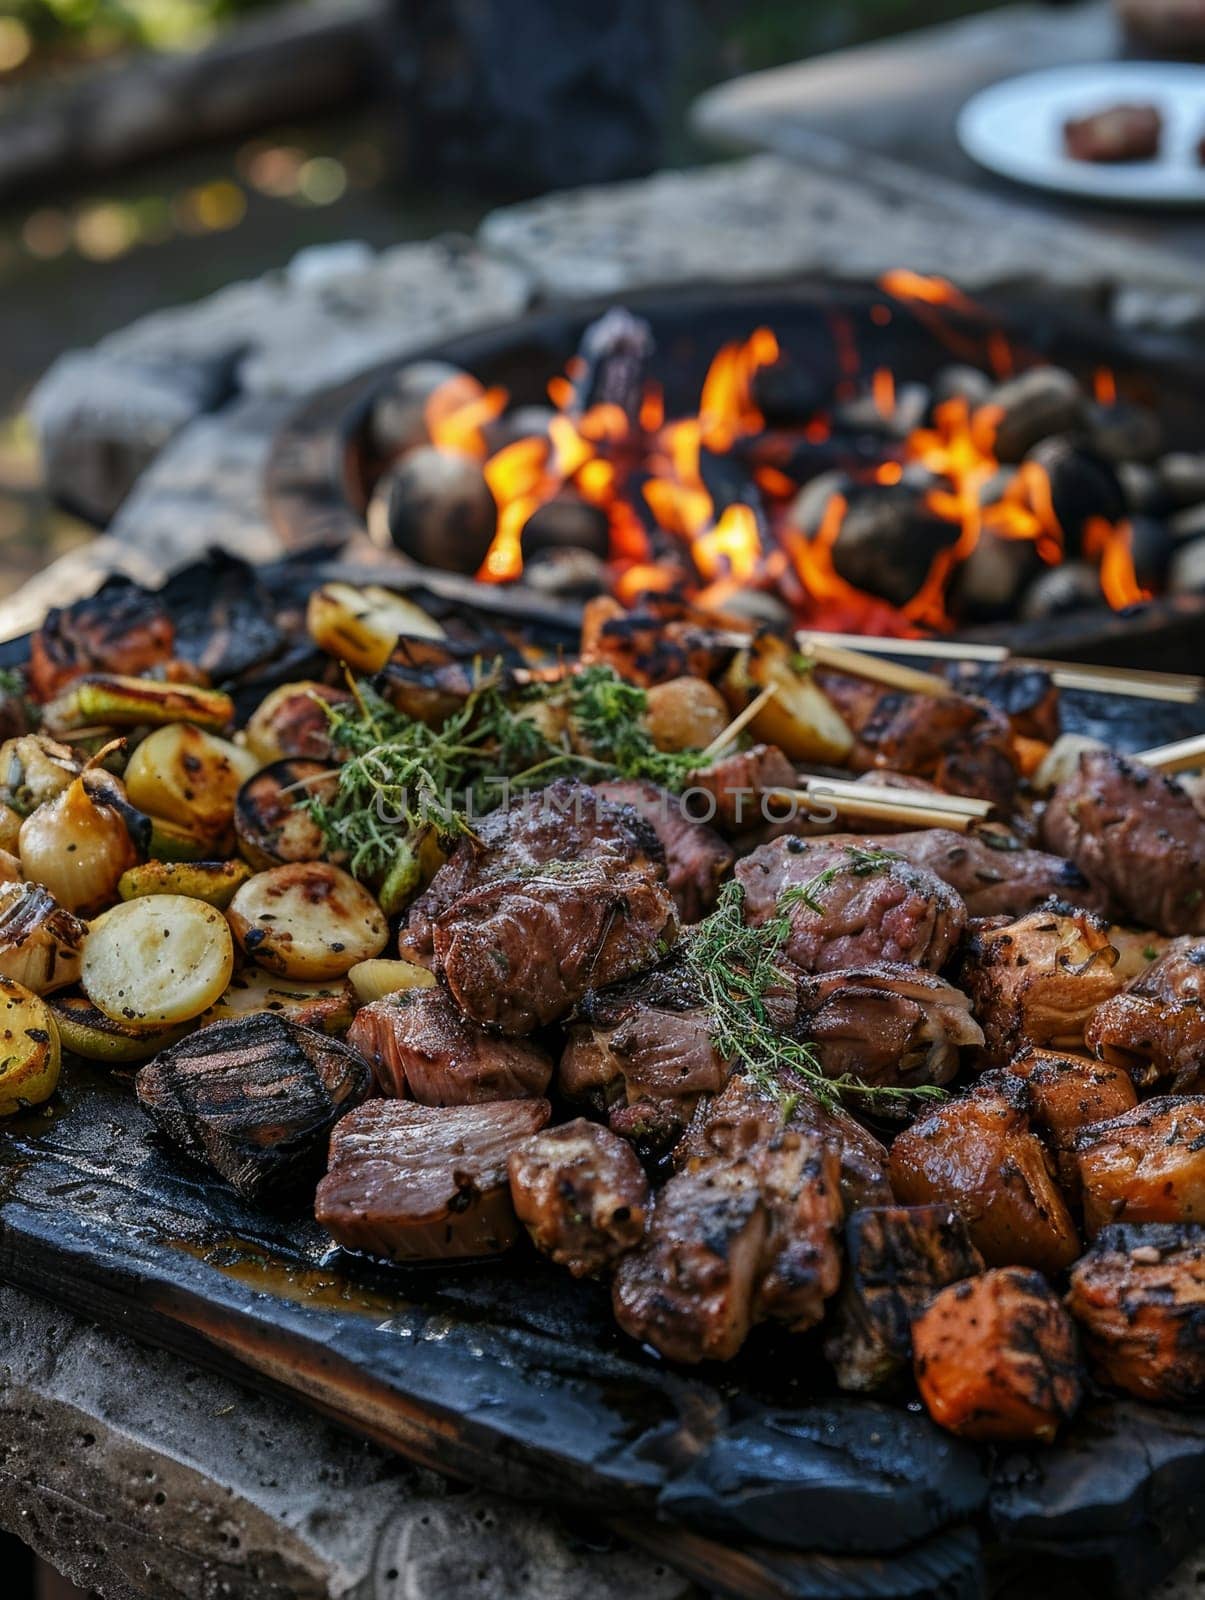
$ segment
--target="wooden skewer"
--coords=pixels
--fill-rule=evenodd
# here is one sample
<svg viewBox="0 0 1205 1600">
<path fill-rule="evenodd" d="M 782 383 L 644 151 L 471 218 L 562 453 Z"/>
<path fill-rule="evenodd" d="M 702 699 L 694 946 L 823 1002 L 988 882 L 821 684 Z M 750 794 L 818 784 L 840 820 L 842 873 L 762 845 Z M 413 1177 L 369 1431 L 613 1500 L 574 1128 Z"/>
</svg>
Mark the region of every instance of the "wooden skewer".
<svg viewBox="0 0 1205 1600">
<path fill-rule="evenodd" d="M 760 692 L 701 753 L 700 766 L 712 760 L 732 742 L 778 692 L 778 685 L 772 683 Z"/>
<path fill-rule="evenodd" d="M 830 644 L 815 634 L 801 632 L 795 636 L 801 653 L 816 664 L 906 692 L 925 694 L 935 697 L 947 697 L 958 692 L 952 684 L 940 676 L 888 661 L 863 651 Z"/>
<path fill-rule="evenodd" d="M 899 809 L 915 809 L 981 818 L 988 817 L 994 808 L 992 801 L 947 792 L 908 788 L 827 777 L 823 775 L 802 772 L 798 775 L 809 788 L 849 796 L 854 799 L 869 797 L 879 803 L 889 803 Z"/>
<path fill-rule="evenodd" d="M 839 814 L 850 818 L 894 822 L 905 827 L 939 827 L 965 833 L 978 818 L 979 814 L 913 804 L 901 804 L 897 798 L 901 791 L 880 787 L 849 784 L 841 785 L 832 780 L 819 779 L 801 789 L 775 789 L 767 791 L 767 798 L 794 804 L 802 802 L 831 805 Z"/>
<path fill-rule="evenodd" d="M 1140 752 L 1133 759 L 1164 773 L 1175 773 L 1205 766 L 1205 734 L 1201 734 Z"/>
</svg>

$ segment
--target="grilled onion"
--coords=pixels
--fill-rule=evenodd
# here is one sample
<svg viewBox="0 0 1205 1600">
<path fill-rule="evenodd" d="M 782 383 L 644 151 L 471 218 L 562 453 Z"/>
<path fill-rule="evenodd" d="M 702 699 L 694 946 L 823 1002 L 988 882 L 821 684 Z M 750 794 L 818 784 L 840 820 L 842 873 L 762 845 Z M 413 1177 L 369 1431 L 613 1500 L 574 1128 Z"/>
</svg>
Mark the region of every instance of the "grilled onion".
<svg viewBox="0 0 1205 1600">
<path fill-rule="evenodd" d="M 152 732 L 133 752 L 124 775 L 131 802 L 147 813 L 212 838 L 231 825 L 237 791 L 258 765 L 251 753 L 188 723 L 175 723 Z"/>
<path fill-rule="evenodd" d="M 13 883 L 21 881 L 23 876 L 19 859 L 7 850 L 0 848 L 0 882 Z"/>
<path fill-rule="evenodd" d="M 200 1015 L 219 999 L 229 983 L 233 968 L 233 944 L 223 914 L 204 902 L 181 895 L 160 895 L 138 898 L 115 906 L 91 924 L 84 947 L 80 981 L 86 995 L 105 1014 L 134 1028 L 182 1022 Z"/>
<path fill-rule="evenodd" d="M 154 859 L 128 869 L 122 874 L 117 887 L 122 900 L 166 894 L 178 894 L 201 900 L 224 911 L 237 890 L 251 875 L 251 868 L 241 860 L 180 862 Z"/>
<path fill-rule="evenodd" d="M 797 670 L 793 653 L 783 641 L 769 635 L 758 638 L 749 650 L 738 653 L 720 684 L 734 716 L 759 694 L 773 687 L 775 692 L 749 724 L 749 733 L 757 740 L 778 746 L 790 760 L 816 760 L 841 765 L 853 745 L 853 735 L 834 706 L 811 678 Z"/>
<path fill-rule="evenodd" d="M 348 974 L 360 1004 L 365 1005 L 399 991 L 434 986 L 437 980 L 431 970 L 409 960 L 373 958 L 357 963 Z"/>
<path fill-rule="evenodd" d="M 39 995 L 75 982 L 79 975 L 82 951 L 87 929 L 81 921 L 55 901 L 52 895 L 39 884 L 25 882 L 0 884 L 0 977 L 11 979 Z"/>
<path fill-rule="evenodd" d="M 354 587 L 343 583 L 329 583 L 311 593 L 307 609 L 307 629 L 318 647 L 360 672 L 377 672 L 388 661 L 400 637 L 435 639 L 446 637 L 441 625 L 406 598 L 379 586 Z"/>
<path fill-rule="evenodd" d="M 18 841 L 23 876 L 46 887 L 63 907 L 84 917 L 96 915 L 113 901 L 121 875 L 137 863 L 149 836 L 149 824 L 128 805 L 121 783 L 105 771 L 86 771 L 55 798 L 40 805 L 23 823 Z"/>
<path fill-rule="evenodd" d="M 73 751 L 44 734 L 28 734 L 5 741 L 0 748 L 0 797 L 8 808 L 22 818 L 67 788 L 80 771 L 80 765 Z"/>
<path fill-rule="evenodd" d="M 0 801 L 0 849 L 13 853 L 17 852 L 19 833 L 23 818 L 20 812 L 6 802 Z"/>
<path fill-rule="evenodd" d="M 388 937 L 388 924 L 376 900 L 343 870 L 328 863 L 290 863 L 255 875 L 237 892 L 227 914 L 236 939 L 246 953 L 267 969 L 290 979 L 321 980 L 343 976 L 358 962 L 380 954 Z"/>
<path fill-rule="evenodd" d="M 245 730 L 246 744 L 259 761 L 265 764 L 290 757 L 325 761 L 331 756 L 330 722 L 324 706 L 350 702 L 348 692 L 313 681 L 300 681 L 279 686 L 268 694 L 250 718 Z"/>
<path fill-rule="evenodd" d="M 57 1085 L 60 1069 L 60 1042 L 55 1022 L 45 1002 L 20 984 L 6 978 L 0 978 L 0 1117 L 7 1117 L 48 1100 Z"/>
</svg>

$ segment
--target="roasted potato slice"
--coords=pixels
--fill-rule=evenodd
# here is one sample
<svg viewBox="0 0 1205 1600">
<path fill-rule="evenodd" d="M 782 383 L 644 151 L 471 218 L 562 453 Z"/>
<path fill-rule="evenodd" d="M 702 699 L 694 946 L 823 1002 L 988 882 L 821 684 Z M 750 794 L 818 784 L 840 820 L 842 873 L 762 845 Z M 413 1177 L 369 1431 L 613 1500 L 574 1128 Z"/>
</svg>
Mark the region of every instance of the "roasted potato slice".
<svg viewBox="0 0 1205 1600">
<path fill-rule="evenodd" d="M 962 1437 L 986 1441 L 1050 1441 L 1078 1407 L 1081 1391 L 1073 1323 L 1044 1279 L 1036 1272 L 1006 1266 L 942 1289 L 913 1325 L 914 1370 L 922 1398 L 935 1422 Z"/>
<path fill-rule="evenodd" d="M 337 774 L 319 762 L 287 758 L 273 763 L 252 775 L 239 789 L 234 808 L 234 827 L 240 853 L 258 871 L 289 862 L 317 861 L 327 855 L 324 833 L 303 803 L 311 797 L 330 798 L 337 786 Z"/>
<path fill-rule="evenodd" d="M 346 872 L 328 863 L 290 863 L 255 875 L 237 892 L 227 913 L 233 933 L 246 954 L 267 969 L 289 979 L 324 980 L 345 975 L 355 964 L 380 954 L 388 938 L 388 923 L 376 900 Z"/>
<path fill-rule="evenodd" d="M 854 736 L 834 706 L 805 670 L 800 670 L 797 658 L 785 641 L 766 634 L 734 658 L 720 685 L 734 715 L 740 711 L 756 696 L 771 687 L 776 691 L 747 727 L 756 740 L 777 746 L 791 760 L 840 764 L 852 748 Z"/>
<path fill-rule="evenodd" d="M 438 980 L 430 969 L 407 960 L 374 958 L 360 962 L 351 968 L 348 975 L 359 1003 L 365 1005 L 400 991 L 434 986 Z"/>
<path fill-rule="evenodd" d="M 203 901 L 221 910 L 225 910 L 239 887 L 250 878 L 253 869 L 245 862 L 236 860 L 184 862 L 151 860 L 123 872 L 118 884 L 118 893 L 123 901 L 149 896 L 168 894 L 183 895 Z"/>
<path fill-rule="evenodd" d="M 46 1002 L 19 983 L 0 977 L 0 1117 L 7 1117 L 46 1101 L 56 1088 L 60 1071 L 60 1045 L 57 1027 Z"/>
<path fill-rule="evenodd" d="M 0 884 L 0 977 L 10 979 L 39 995 L 73 984 L 78 979 L 87 926 L 59 904 L 44 887 L 28 882 Z"/>
<path fill-rule="evenodd" d="M 443 627 L 404 596 L 374 584 L 360 588 L 342 583 L 329 583 L 311 593 L 307 608 L 307 629 L 318 647 L 356 670 L 367 673 L 376 672 L 387 662 L 401 636 L 434 639 L 446 637 Z"/>
<path fill-rule="evenodd" d="M 671 752 L 705 748 L 728 726 L 730 715 L 725 698 L 713 685 L 698 677 L 684 676 L 648 689 L 644 723 L 653 742 L 660 750 Z"/>
<path fill-rule="evenodd" d="M 226 728 L 234 721 L 235 709 L 232 699 L 223 692 L 190 685 L 115 674 L 91 674 L 76 680 L 44 709 L 45 725 L 53 731 L 70 731 L 78 728 L 160 726 L 185 722 L 216 733 Z"/>
<path fill-rule="evenodd" d="M 236 974 L 223 995 L 200 1019 L 203 1025 L 219 1021 L 228 1021 L 257 1012 L 268 1012 L 328 1034 L 343 1034 L 350 1025 L 356 1012 L 357 994 L 348 979 L 333 979 L 321 984 L 278 978 L 262 969 L 251 966 Z"/>
<path fill-rule="evenodd" d="M 233 970 L 233 943 L 223 913 L 197 899 L 171 894 L 143 897 L 118 904 L 91 924 L 85 943 L 79 981 L 86 995 L 106 1015 L 133 1028 L 183 1022 L 199 1016 L 219 999 L 228 986 Z"/>
<path fill-rule="evenodd" d="M 188 723 L 176 723 L 154 730 L 132 753 L 124 776 L 130 801 L 153 818 L 160 818 L 213 838 L 231 825 L 238 788 L 251 776 L 258 764 L 250 752 Z"/>
<path fill-rule="evenodd" d="M 304 680 L 282 685 L 271 691 L 253 713 L 245 729 L 246 745 L 259 761 L 265 764 L 292 757 L 320 761 L 329 760 L 331 755 L 330 720 L 325 707 L 350 703 L 349 692 L 314 681 Z"/>
<path fill-rule="evenodd" d="M 1083 1190 L 1084 1226 L 1091 1237 L 1110 1222 L 1205 1222 L 1205 1095 L 1156 1097 L 1143 1102 L 1130 1112 L 1080 1130 L 1074 1146 Z"/>
<path fill-rule="evenodd" d="M 135 1028 L 110 1018 L 83 995 L 56 995 L 47 1001 L 57 1025 L 62 1048 L 85 1059 L 115 1065 L 141 1062 L 180 1039 L 196 1025 L 193 1020 L 151 1028 Z"/>
</svg>

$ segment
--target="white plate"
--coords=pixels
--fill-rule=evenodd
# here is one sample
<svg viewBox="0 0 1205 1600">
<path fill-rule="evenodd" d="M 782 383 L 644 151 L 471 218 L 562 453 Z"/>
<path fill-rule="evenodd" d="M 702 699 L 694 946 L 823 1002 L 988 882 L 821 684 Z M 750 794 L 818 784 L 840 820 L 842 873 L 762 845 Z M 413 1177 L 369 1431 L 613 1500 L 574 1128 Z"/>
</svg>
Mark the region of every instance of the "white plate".
<svg viewBox="0 0 1205 1600">
<path fill-rule="evenodd" d="M 1196 144 L 1205 134 L 1205 66 L 1155 62 L 1117 62 L 1053 68 L 1001 82 L 977 94 L 961 109 L 956 132 L 963 149 L 981 165 L 1014 181 L 1081 196 L 1139 205 L 1205 205 L 1205 168 L 1197 160 Z M 1064 122 L 1124 103 L 1156 104 L 1164 120 L 1160 154 L 1154 161 L 1094 164 L 1069 158 L 1062 143 Z"/>
</svg>

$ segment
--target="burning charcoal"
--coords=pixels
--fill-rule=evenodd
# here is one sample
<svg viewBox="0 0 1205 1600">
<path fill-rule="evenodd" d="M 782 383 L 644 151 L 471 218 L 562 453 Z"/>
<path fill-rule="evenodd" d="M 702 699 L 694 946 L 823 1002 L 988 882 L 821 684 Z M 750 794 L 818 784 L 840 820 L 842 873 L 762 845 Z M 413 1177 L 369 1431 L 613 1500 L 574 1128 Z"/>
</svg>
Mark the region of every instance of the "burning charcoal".
<svg viewBox="0 0 1205 1600">
<path fill-rule="evenodd" d="M 847 1265 L 845 1279 L 825 1345 L 825 1355 L 835 1370 L 839 1387 L 852 1391 L 868 1391 L 882 1387 L 907 1367 L 912 1355 L 912 1324 L 939 1288 L 983 1272 L 984 1260 L 971 1241 L 963 1218 L 948 1206 L 886 1206 L 855 1210 L 845 1227 Z"/>
<path fill-rule="evenodd" d="M 413 559 L 432 567 L 471 575 L 478 570 L 488 551 L 496 529 L 497 508 L 478 462 L 465 455 L 432 447 L 421 447 L 410 452 L 390 476 L 387 504 L 388 529 L 395 545 Z"/>
<path fill-rule="evenodd" d="M 833 566 L 842 579 L 899 607 L 905 604 L 920 590 L 937 554 L 956 543 L 961 533 L 959 525 L 944 520 L 925 508 L 922 498 L 900 485 L 875 485 L 859 489 L 845 516 L 832 551 Z"/>
<path fill-rule="evenodd" d="M 798 494 L 788 514 L 788 522 L 809 540 L 815 538 L 822 525 L 832 499 L 837 494 L 849 499 L 855 488 L 854 480 L 844 471 L 831 470 L 814 477 Z"/>
<path fill-rule="evenodd" d="M 948 595 L 948 604 L 952 615 L 968 622 L 985 622 L 1011 619 L 1015 615 L 1020 595 L 1045 569 L 1033 540 L 1003 538 L 985 534 L 953 574 Z"/>
<path fill-rule="evenodd" d="M 137 1073 L 137 1097 L 162 1133 L 193 1158 L 212 1167 L 245 1198 L 258 1200 L 288 1196 L 320 1174 L 328 1136 L 338 1119 L 367 1096 L 372 1076 L 368 1062 L 345 1044 L 265 1011 L 229 1022 L 215 1023 L 161 1053 Z"/>
<path fill-rule="evenodd" d="M 1104 600 L 1097 571 L 1088 563 L 1080 561 L 1067 561 L 1055 567 L 1048 568 L 1031 585 L 1023 597 L 1019 610 L 1020 618 L 1026 622 L 1070 614 L 1089 607 L 1100 606 Z"/>
<path fill-rule="evenodd" d="M 1180 510 L 1200 503 L 1205 502 L 1205 453 L 1195 454 L 1180 452 L 1164 456 L 1158 464 L 1159 479 L 1174 509 Z"/>
<path fill-rule="evenodd" d="M 637 421 L 644 394 L 646 370 L 656 344 L 649 323 L 620 307 L 614 307 L 586 328 L 577 349 L 582 369 L 574 384 L 574 411 L 580 413 L 597 404 L 617 405 L 634 425 Z"/>
<path fill-rule="evenodd" d="M 751 396 L 754 406 L 762 412 L 767 425 L 788 427 L 805 423 L 820 411 L 826 399 L 826 394 L 814 375 L 804 370 L 784 355 L 772 364 L 758 367 L 752 375 Z"/>
<path fill-rule="evenodd" d="M 1049 489 L 1049 505 L 1068 549 L 1077 551 L 1086 525 L 1092 519 L 1102 519 L 1111 523 L 1121 520 L 1125 513 L 1124 497 L 1115 472 L 1108 462 L 1088 449 L 1065 437 L 1051 437 L 1040 442 L 1025 456 L 1025 463 L 1038 466 L 1045 475 Z M 1045 494 L 1034 496 L 1030 508 L 1044 521 Z"/>
<path fill-rule="evenodd" d="M 522 546 L 525 555 L 556 549 L 580 549 L 605 560 L 610 551 L 610 525 L 606 512 L 570 490 L 564 490 L 538 507 L 523 527 Z"/>
<path fill-rule="evenodd" d="M 375 449 L 383 456 L 394 458 L 413 448 L 431 443 L 426 418 L 426 408 L 432 394 L 444 385 L 455 385 L 448 392 L 455 395 L 459 403 L 468 403 L 482 394 L 481 383 L 461 369 L 443 361 L 423 361 L 407 364 L 390 377 L 373 402 L 369 426 L 370 438 Z"/>
<path fill-rule="evenodd" d="M 1118 479 L 1121 486 L 1127 509 L 1131 513 L 1155 516 L 1163 516 L 1170 508 L 1170 501 L 1159 473 L 1152 467 L 1138 462 L 1122 462 L 1116 467 Z"/>
<path fill-rule="evenodd" d="M 547 437 L 549 433 L 549 424 L 557 414 L 551 407 L 537 405 L 528 405 L 515 408 L 484 424 L 481 430 L 490 455 L 520 440 Z"/>
<path fill-rule="evenodd" d="M 1168 590 L 1173 594 L 1205 593 L 1205 538 L 1198 538 L 1183 545 L 1177 550 L 1170 566 L 1168 578 Z"/>
<path fill-rule="evenodd" d="M 545 595 L 572 599 L 585 600 L 604 593 L 607 587 L 605 565 L 595 554 L 579 548 L 543 550 L 525 560 L 523 577 L 527 586 Z"/>
<path fill-rule="evenodd" d="M 1083 424 L 1086 402 L 1082 389 L 1072 374 L 1063 369 L 1051 366 L 1037 368 L 999 385 L 973 415 L 972 426 L 975 439 L 980 448 L 995 455 L 1002 462 L 1019 463 L 1028 451 L 1049 435 L 1073 431 Z"/>
<path fill-rule="evenodd" d="M 1165 586 L 1176 544 L 1165 521 L 1147 516 L 1135 516 L 1130 519 L 1131 535 L 1131 552 L 1137 581 L 1141 587 L 1153 591 L 1162 590 Z"/>
<path fill-rule="evenodd" d="M 1163 445 L 1163 429 L 1158 415 L 1148 407 L 1122 402 L 1109 404 L 1093 403 L 1087 407 L 1088 438 L 1092 447 L 1100 456 L 1113 463 L 1130 462 L 1150 463 L 1157 458 Z"/>
<path fill-rule="evenodd" d="M 965 365 L 953 365 L 942 369 L 935 378 L 932 398 L 933 408 L 953 399 L 962 399 L 974 410 L 987 400 L 993 388 L 992 379 L 979 369 Z"/>
<path fill-rule="evenodd" d="M 1187 508 L 1176 513 L 1170 520 L 1170 528 L 1173 535 L 1179 542 L 1205 535 L 1205 500 L 1201 503 Z"/>
</svg>

